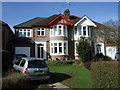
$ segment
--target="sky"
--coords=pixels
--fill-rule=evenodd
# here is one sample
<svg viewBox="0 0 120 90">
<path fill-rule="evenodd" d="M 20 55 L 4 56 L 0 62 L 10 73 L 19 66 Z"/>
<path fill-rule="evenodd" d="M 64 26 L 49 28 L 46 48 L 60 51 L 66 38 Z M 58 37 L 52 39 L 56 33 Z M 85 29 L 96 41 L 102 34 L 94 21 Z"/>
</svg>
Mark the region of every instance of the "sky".
<svg viewBox="0 0 120 90">
<path fill-rule="evenodd" d="M 48 17 L 54 14 L 58 14 L 63 13 L 65 9 L 69 9 L 71 15 L 75 15 L 81 17 L 83 17 L 85 15 L 89 17 L 91 19 L 100 23 L 102 23 L 108 21 L 109 19 L 118 20 L 118 2 L 69 2 L 71 3 L 63 2 L 2 2 L 2 21 L 6 22 L 14 32 L 13 26 L 14 26 L 21 23 L 34 18 L 37 17 Z"/>
</svg>

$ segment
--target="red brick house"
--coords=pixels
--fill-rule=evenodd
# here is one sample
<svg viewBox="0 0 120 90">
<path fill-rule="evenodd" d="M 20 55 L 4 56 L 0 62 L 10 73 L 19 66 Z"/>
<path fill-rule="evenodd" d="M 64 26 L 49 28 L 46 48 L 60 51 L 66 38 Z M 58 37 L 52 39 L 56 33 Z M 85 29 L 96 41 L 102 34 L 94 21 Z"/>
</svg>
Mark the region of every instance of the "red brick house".
<svg viewBox="0 0 120 90">
<path fill-rule="evenodd" d="M 29 56 L 34 56 L 39 58 L 48 59 L 73 59 L 77 58 L 76 47 L 77 44 L 79 39 L 84 36 L 85 37 L 90 41 L 91 44 L 92 40 L 92 33 L 93 27 L 97 27 L 103 25 L 94 21 L 93 21 L 86 16 L 84 16 L 81 18 L 77 16 L 73 15 L 70 15 L 70 11 L 68 9 L 64 11 L 64 14 L 54 15 L 51 16 L 47 18 L 39 17 L 37 17 L 28 21 L 22 23 L 18 25 L 14 26 L 16 38 L 17 37 L 21 39 L 24 38 L 29 38 L 24 42 L 25 41 L 16 40 L 20 43 L 16 43 L 13 48 L 16 54 L 23 53 Z M 99 50 L 97 50 L 96 44 L 95 47 L 96 49 L 95 53 L 99 52 Z M 104 43 L 101 44 L 102 49 L 104 49 Z M 102 50 L 102 53 L 105 54 L 104 50 Z M 34 43 L 29 43 L 32 42 Z M 27 43 L 25 43 L 26 41 Z M 28 39 L 28 42 L 27 41 Z"/>
</svg>

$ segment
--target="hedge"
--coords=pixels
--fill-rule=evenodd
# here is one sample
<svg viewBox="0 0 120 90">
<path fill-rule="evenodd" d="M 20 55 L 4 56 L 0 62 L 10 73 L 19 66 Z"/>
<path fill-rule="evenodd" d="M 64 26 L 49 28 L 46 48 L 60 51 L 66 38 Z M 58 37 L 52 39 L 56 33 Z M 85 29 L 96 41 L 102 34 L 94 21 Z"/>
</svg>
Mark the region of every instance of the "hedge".
<svg viewBox="0 0 120 90">
<path fill-rule="evenodd" d="M 21 73 L 18 73 L 12 72 L 8 74 L 9 75 L 3 78 L 2 79 L 2 89 L 6 89 L 15 88 L 28 88 L 29 86 L 29 81 L 27 77 L 28 76 L 26 76 Z"/>
<path fill-rule="evenodd" d="M 48 65 L 60 65 L 64 64 L 62 65 L 73 64 L 74 62 L 74 60 L 69 60 L 65 61 L 67 60 L 61 60 L 63 61 L 59 60 L 56 61 L 48 60 L 46 61 Z"/>
<path fill-rule="evenodd" d="M 114 61 L 98 61 L 100 62 L 96 62 L 92 63 L 91 67 L 92 75 L 92 81 L 93 85 L 92 83 L 93 88 L 120 88 L 120 84 L 118 82 L 120 74 L 119 70 L 120 68 L 119 66 L 118 68 L 118 63 L 120 63 L 120 62 Z"/>
</svg>

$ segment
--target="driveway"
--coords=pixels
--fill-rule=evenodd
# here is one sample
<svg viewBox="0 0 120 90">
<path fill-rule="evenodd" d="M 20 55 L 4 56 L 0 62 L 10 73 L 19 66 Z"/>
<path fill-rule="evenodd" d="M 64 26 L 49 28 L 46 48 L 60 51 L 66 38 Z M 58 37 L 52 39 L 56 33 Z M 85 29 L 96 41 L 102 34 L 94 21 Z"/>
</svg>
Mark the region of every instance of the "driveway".
<svg viewBox="0 0 120 90">
<path fill-rule="evenodd" d="M 31 89 L 37 90 L 41 88 L 45 88 L 43 89 L 46 90 L 49 88 L 51 90 L 57 90 L 57 88 L 70 88 L 60 83 L 61 82 L 67 79 L 71 78 L 72 77 L 66 74 L 60 73 L 51 73 L 51 77 L 49 81 L 48 82 L 40 81 L 30 81 L 30 85 L 29 86 L 31 87 L 27 87 Z"/>
</svg>

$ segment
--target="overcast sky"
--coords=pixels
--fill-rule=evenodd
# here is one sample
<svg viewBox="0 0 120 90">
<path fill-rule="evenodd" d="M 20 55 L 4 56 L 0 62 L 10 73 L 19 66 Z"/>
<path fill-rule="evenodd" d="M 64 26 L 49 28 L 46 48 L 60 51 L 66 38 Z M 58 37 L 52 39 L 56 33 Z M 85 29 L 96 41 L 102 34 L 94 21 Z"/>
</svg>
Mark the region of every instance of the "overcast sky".
<svg viewBox="0 0 120 90">
<path fill-rule="evenodd" d="M 2 5 L 2 20 L 7 23 L 8 23 L 12 30 L 13 30 L 13 26 L 14 26 L 21 23 L 36 17 L 48 17 L 54 14 L 58 14 L 63 13 L 64 10 L 69 8 L 70 10 L 71 15 L 75 15 L 81 17 L 83 17 L 85 15 L 89 17 L 91 19 L 100 23 L 106 22 L 106 21 L 110 19 L 110 18 L 114 20 L 118 20 L 118 2 L 70 2 L 69 4 L 66 2 L 3 2 Z"/>
</svg>

